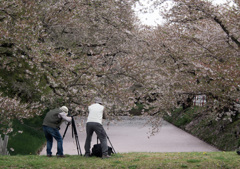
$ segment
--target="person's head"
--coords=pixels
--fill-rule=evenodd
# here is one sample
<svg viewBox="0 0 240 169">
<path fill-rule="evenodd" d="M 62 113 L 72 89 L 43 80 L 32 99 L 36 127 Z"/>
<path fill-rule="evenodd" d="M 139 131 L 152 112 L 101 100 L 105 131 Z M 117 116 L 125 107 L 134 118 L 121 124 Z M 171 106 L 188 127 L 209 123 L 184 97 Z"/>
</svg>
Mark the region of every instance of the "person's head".
<svg viewBox="0 0 240 169">
<path fill-rule="evenodd" d="M 63 112 L 68 113 L 68 108 L 66 106 L 62 106 L 61 108 L 60 106 L 60 110 L 65 111 Z"/>
<path fill-rule="evenodd" d="M 102 99 L 98 97 L 95 98 L 95 103 L 103 104 L 102 103 Z"/>
</svg>

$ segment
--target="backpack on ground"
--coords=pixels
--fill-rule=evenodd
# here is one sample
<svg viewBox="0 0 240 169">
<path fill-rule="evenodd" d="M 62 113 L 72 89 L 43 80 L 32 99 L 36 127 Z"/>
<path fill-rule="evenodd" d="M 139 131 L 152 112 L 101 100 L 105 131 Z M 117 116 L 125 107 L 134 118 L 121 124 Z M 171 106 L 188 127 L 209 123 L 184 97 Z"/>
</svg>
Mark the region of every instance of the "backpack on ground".
<svg viewBox="0 0 240 169">
<path fill-rule="evenodd" d="M 92 149 L 92 152 L 91 156 L 102 157 L 102 151 L 101 144 L 95 144 Z M 108 146 L 108 155 L 114 154 L 114 153 L 111 147 Z"/>
</svg>

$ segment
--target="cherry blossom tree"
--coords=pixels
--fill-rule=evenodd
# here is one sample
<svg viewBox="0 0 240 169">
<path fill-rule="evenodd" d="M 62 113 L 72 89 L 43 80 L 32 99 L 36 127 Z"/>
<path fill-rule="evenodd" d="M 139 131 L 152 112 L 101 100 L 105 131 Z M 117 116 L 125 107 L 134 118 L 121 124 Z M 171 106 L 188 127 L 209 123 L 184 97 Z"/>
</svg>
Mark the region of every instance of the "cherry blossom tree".
<svg viewBox="0 0 240 169">
<path fill-rule="evenodd" d="M 188 1 L 183 0 L 174 2 L 173 8 L 164 15 L 168 22 L 164 25 L 157 28 L 151 36 L 155 38 L 149 38 L 152 42 L 151 48 L 153 48 L 152 53 L 153 58 L 157 59 L 161 62 L 156 62 L 155 69 L 165 73 L 166 81 L 163 83 L 154 81 L 161 85 L 155 85 L 163 90 L 162 84 L 167 86 L 166 93 L 161 96 L 170 96 L 169 98 L 165 97 L 169 102 L 173 101 L 170 107 L 173 107 L 177 100 L 181 100 L 185 97 L 192 97 L 197 94 L 203 94 L 207 95 L 208 101 L 207 107 L 209 112 L 211 111 L 216 112 L 216 116 L 227 115 L 231 121 L 231 116 L 236 114 L 237 110 L 234 103 L 239 97 L 240 86 L 239 85 L 239 29 L 239 3 L 237 2 L 231 6 L 227 4 L 216 6 L 209 2 L 205 1 L 194 0 Z"/>
<path fill-rule="evenodd" d="M 1 122 L 0 126 L 5 126 L 9 129 L 11 120 L 15 118 L 21 119 L 38 115 L 43 110 L 65 105 L 71 108 L 71 112 L 83 115 L 87 112 L 86 108 L 96 96 L 103 98 L 108 112 L 112 115 L 121 115 L 125 114 L 138 103 L 144 104 L 142 115 L 153 115 L 156 120 L 153 124 L 158 124 L 164 112 L 170 111 L 177 107 L 179 102 L 198 94 L 205 94 L 208 98 L 208 109 L 213 110 L 224 109 L 228 112 L 234 111 L 234 102 L 239 96 L 239 23 L 239 4 L 237 0 L 232 6 L 227 5 L 215 6 L 206 1 L 194 0 L 189 1 L 183 0 L 174 1 L 173 7 L 164 15 L 167 21 L 164 25 L 160 25 L 156 28 L 144 27 L 139 25 L 132 9 L 136 0 L 83 0 L 79 1 L 73 0 L 37 0 L 33 1 L 17 0 L 8 1 L 2 0 L 0 4 L 0 51 L 1 55 L 0 62 L 0 76 L 1 90 L 0 100 Z M 161 5 L 164 1 L 156 1 L 155 6 Z M 10 132 L 4 127 L 0 127 L 5 133 Z"/>
<path fill-rule="evenodd" d="M 2 93 L 1 98 L 1 104 L 6 105 L 6 101 L 11 103 L 14 106 L 2 106 L 0 111 L 4 112 L 1 117 L 8 121 L 14 118 L 20 118 L 14 113 L 18 110 L 22 118 L 27 118 L 29 113 L 36 114 L 47 108 L 52 108 L 57 106 L 66 105 L 76 113 L 84 113 L 87 106 L 95 96 L 100 96 L 107 103 L 108 111 L 113 114 L 125 112 L 132 107 L 135 99 L 130 87 L 137 81 L 142 81 L 141 76 L 138 76 L 140 65 L 135 62 L 135 57 L 130 50 L 134 45 L 134 23 L 135 17 L 131 8 L 131 1 L 93 1 L 89 0 L 83 1 L 66 0 L 54 1 L 25 1 L 21 0 L 5 1 L 1 1 L 1 25 L 0 29 L 1 33 L 1 87 Z"/>
</svg>

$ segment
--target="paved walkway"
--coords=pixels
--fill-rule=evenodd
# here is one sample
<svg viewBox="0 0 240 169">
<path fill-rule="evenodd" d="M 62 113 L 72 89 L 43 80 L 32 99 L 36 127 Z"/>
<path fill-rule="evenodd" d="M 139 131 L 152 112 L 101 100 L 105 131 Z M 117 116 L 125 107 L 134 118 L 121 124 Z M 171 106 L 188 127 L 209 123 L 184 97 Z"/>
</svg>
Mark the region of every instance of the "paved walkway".
<svg viewBox="0 0 240 169">
<path fill-rule="evenodd" d="M 127 152 L 200 152 L 219 151 L 216 148 L 204 142 L 182 130 L 165 121 L 163 121 L 159 132 L 153 136 L 150 136 L 149 132 L 151 127 L 149 124 L 146 124 L 146 118 L 134 117 L 130 119 L 127 117 L 123 117 L 123 120 L 113 122 L 112 120 L 108 126 L 106 120 L 104 123 L 104 127 L 114 148 L 116 152 L 122 153 Z M 63 141 L 64 154 L 75 155 L 77 154 L 76 144 L 74 138 L 72 138 L 72 127 L 70 126 L 67 131 L 66 135 Z M 85 153 L 84 149 L 84 145 L 86 136 L 85 131 L 85 120 L 78 117 L 74 117 L 76 124 L 82 154 Z M 61 127 L 60 133 L 63 134 L 66 129 L 66 125 L 64 122 Z M 56 141 L 54 140 L 52 152 L 56 155 Z M 45 146 L 39 155 L 46 155 L 46 148 Z M 96 135 L 94 134 L 92 141 L 92 145 L 96 143 Z"/>
</svg>

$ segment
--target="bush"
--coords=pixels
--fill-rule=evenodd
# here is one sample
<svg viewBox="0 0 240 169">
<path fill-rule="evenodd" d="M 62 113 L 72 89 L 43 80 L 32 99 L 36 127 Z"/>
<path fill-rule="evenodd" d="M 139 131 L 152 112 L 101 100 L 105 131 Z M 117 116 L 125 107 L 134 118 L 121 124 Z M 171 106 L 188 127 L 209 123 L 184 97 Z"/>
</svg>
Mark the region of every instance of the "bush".
<svg viewBox="0 0 240 169">
<path fill-rule="evenodd" d="M 137 107 L 132 108 L 132 111 L 131 109 L 129 113 L 134 116 L 137 116 L 142 114 L 142 111 L 144 107 L 144 105 L 142 104 L 137 103 L 136 106 Z"/>
<path fill-rule="evenodd" d="M 171 116 L 167 115 L 164 116 L 164 119 L 170 122 L 171 123 L 172 123 L 178 127 L 180 127 L 184 126 L 192 121 L 195 116 L 197 115 L 198 111 L 199 108 L 197 107 L 190 107 L 186 109 L 180 108 L 179 108 L 175 110 L 171 113 Z"/>
</svg>

